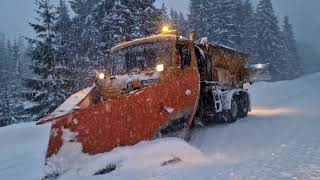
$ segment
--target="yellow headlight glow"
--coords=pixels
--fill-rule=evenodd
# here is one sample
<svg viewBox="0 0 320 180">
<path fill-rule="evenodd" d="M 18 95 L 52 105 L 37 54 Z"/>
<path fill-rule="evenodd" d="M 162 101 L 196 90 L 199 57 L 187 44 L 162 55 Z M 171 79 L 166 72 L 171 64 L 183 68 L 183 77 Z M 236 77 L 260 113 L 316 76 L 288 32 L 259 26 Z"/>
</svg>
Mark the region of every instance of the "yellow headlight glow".
<svg viewBox="0 0 320 180">
<path fill-rule="evenodd" d="M 164 70 L 164 65 L 162 64 L 160 64 L 156 66 L 157 73 L 158 72 L 163 72 Z"/>
<path fill-rule="evenodd" d="M 98 76 L 100 80 L 106 79 L 105 78 L 105 74 L 104 73 L 100 73 Z"/>
<path fill-rule="evenodd" d="M 164 26 L 162 29 L 162 32 L 166 33 L 164 32 L 169 32 L 169 27 L 168 26 Z"/>
</svg>

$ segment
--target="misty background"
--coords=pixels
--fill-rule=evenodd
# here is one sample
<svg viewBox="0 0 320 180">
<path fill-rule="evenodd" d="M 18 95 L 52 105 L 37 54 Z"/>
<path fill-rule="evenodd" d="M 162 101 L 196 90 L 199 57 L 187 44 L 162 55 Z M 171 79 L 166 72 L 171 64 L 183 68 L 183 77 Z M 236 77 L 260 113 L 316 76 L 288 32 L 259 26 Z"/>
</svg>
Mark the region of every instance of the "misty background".
<svg viewBox="0 0 320 180">
<path fill-rule="evenodd" d="M 318 9 L 320 6 L 320 0 L 273 0 L 275 9 L 279 17 L 280 23 L 285 15 L 288 15 L 294 27 L 301 57 L 307 73 L 315 72 L 320 70 L 320 37 L 318 33 L 320 32 L 320 12 Z M 34 0 L 1 0 L 0 9 L 0 32 L 2 32 L 8 37 L 13 39 L 22 36 L 33 36 L 33 32 L 31 28 L 28 24 L 28 22 L 33 22 L 35 17 L 34 8 L 35 10 Z M 189 6 L 189 0 L 157 0 L 156 6 L 160 7 L 163 1 L 169 10 L 171 8 L 184 13 L 187 17 Z M 52 2 L 58 2 L 58 0 L 52 0 Z M 258 0 L 253 0 L 256 4 Z"/>
</svg>

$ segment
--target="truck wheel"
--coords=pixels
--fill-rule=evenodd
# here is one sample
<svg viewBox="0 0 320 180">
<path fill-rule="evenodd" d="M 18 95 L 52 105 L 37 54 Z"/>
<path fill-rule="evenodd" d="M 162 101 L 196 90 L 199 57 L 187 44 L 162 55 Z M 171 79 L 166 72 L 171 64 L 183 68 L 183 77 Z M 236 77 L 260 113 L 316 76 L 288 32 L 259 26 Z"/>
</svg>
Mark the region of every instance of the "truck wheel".
<svg viewBox="0 0 320 180">
<path fill-rule="evenodd" d="M 231 108 L 232 109 L 225 111 L 224 115 L 225 113 L 225 122 L 228 123 L 233 123 L 237 121 L 238 115 L 238 108 L 239 110 L 237 102 L 233 97 L 231 104 Z"/>
<path fill-rule="evenodd" d="M 239 118 L 243 118 L 248 116 L 249 108 L 250 104 L 248 95 L 243 93 L 239 98 L 239 104 L 238 102 L 239 106 L 238 113 Z"/>
</svg>

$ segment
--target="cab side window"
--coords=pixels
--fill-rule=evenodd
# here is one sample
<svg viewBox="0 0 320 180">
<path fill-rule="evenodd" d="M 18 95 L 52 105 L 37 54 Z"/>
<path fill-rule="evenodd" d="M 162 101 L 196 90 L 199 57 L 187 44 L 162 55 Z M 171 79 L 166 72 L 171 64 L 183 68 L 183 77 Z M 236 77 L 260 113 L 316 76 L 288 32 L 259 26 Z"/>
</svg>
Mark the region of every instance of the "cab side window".
<svg viewBox="0 0 320 180">
<path fill-rule="evenodd" d="M 182 48 L 183 57 L 183 61 L 182 66 L 185 67 L 190 67 L 191 63 L 191 55 L 189 47 L 186 46 Z"/>
<path fill-rule="evenodd" d="M 184 45 L 178 45 L 178 64 L 181 65 L 182 69 L 184 67 L 190 67 L 191 65 L 191 57 L 190 48 L 188 46 Z"/>
</svg>

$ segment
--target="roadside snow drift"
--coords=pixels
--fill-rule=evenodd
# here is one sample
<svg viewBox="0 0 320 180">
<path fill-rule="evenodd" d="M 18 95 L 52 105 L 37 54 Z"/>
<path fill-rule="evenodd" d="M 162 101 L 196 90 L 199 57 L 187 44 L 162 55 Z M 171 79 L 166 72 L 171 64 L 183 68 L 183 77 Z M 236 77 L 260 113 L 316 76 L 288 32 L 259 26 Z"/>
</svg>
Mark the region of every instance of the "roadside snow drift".
<svg viewBox="0 0 320 180">
<path fill-rule="evenodd" d="M 194 130 L 191 141 L 187 143 L 177 138 L 160 139 L 148 142 L 142 142 L 134 146 L 118 148 L 109 153 L 91 156 L 82 153 L 80 144 L 75 143 L 68 149 L 64 149 L 55 157 L 55 163 L 44 167 L 44 159 L 49 136 L 50 126 L 36 126 L 32 123 L 15 125 L 10 127 L 0 128 L 0 179 L 41 179 L 45 173 L 62 173 L 59 179 L 63 180 L 138 179 L 163 180 L 170 179 L 174 180 L 215 179 L 320 179 L 320 73 L 296 80 L 271 83 L 257 83 L 250 88 L 253 102 L 253 110 L 248 117 L 230 125 L 218 125 Z M 66 129 L 64 136 L 66 140 L 73 135 Z"/>
<path fill-rule="evenodd" d="M 50 130 L 50 126 L 46 125 L 42 126 L 36 126 L 35 123 L 21 123 L 23 124 L 12 125 L 12 126 L 0 128 L 0 180 L 19 180 L 23 179 L 30 180 L 37 180 L 41 179 L 44 175 L 43 167 L 44 163 L 44 159 L 49 138 Z"/>
<path fill-rule="evenodd" d="M 47 168 L 47 173 L 50 174 L 65 172 L 62 176 L 66 176 L 70 178 L 69 176 L 80 175 L 86 176 L 95 174 L 101 170 L 111 165 L 114 165 L 117 171 L 124 172 L 134 170 L 140 170 L 140 171 L 148 169 L 150 170 L 159 168 L 164 165 L 162 163 L 175 159 L 179 159 L 179 163 L 185 165 L 203 164 L 207 161 L 202 152 L 183 141 L 183 140 L 175 138 L 169 138 L 165 139 L 160 139 L 149 142 L 142 142 L 136 145 L 129 147 L 123 147 L 115 149 L 109 153 L 102 154 L 94 156 L 83 154 L 79 148 L 80 144 L 68 145 L 69 149 L 62 149 L 57 155 L 52 157 L 53 165 Z M 70 162 L 67 164 L 63 162 Z"/>
</svg>

